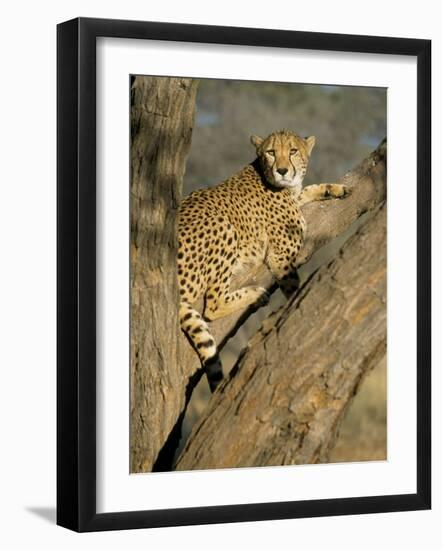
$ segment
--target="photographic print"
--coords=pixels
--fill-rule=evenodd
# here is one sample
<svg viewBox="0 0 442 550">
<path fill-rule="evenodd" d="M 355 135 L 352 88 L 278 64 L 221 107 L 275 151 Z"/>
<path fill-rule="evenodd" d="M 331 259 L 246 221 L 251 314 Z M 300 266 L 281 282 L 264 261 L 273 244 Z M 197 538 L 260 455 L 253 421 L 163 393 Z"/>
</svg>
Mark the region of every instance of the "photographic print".
<svg viewBox="0 0 442 550">
<path fill-rule="evenodd" d="M 131 142 L 130 192 L 131 246 L 130 455 L 131 473 L 387 460 L 386 327 L 386 190 L 386 88 L 165 77 L 131 75 L 130 114 Z"/>
<path fill-rule="evenodd" d="M 431 508 L 431 41 L 418 39 L 151 22 L 76 18 L 57 26 L 57 524 L 79 532 L 421 510 Z"/>
</svg>

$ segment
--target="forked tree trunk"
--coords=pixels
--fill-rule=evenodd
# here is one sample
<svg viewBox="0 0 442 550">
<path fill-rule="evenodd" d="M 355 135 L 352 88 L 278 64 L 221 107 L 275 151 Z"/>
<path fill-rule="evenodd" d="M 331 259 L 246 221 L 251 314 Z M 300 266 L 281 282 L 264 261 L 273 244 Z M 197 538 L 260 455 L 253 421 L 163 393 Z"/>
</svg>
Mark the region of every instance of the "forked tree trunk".
<svg viewBox="0 0 442 550">
<path fill-rule="evenodd" d="M 191 138 L 197 82 L 190 79 L 136 77 L 132 85 L 131 211 L 131 472 L 140 472 L 169 468 L 179 439 L 181 421 L 194 385 L 201 374 L 200 365 L 195 353 L 180 331 L 178 320 L 178 292 L 176 276 L 176 213 L 181 197 L 182 179 Z M 339 180 L 353 188 L 353 195 L 341 201 L 334 200 L 305 206 L 303 210 L 308 226 L 308 235 L 300 262 L 305 263 L 317 249 L 344 231 L 365 212 L 374 212 L 385 199 L 386 147 L 385 142 L 358 166 Z M 213 323 L 211 327 L 218 342 L 223 343 L 250 312 L 245 311 Z M 271 278 L 265 269 L 261 269 L 233 282 L 237 286 L 255 281 L 268 287 L 272 285 Z M 190 446 L 180 460 L 180 467 L 197 463 Z M 308 390 L 308 386 L 302 386 L 298 397 L 302 401 L 302 392 Z M 210 409 L 221 399 L 219 395 L 214 397 Z M 254 340 L 259 354 L 259 336 Z M 322 351 L 326 355 L 333 351 L 325 347 Z M 204 418 L 211 423 L 211 413 Z M 228 386 L 223 386 L 223 395 L 227 392 Z M 298 460 L 293 455 L 290 460 Z"/>
<path fill-rule="evenodd" d="M 182 386 L 183 374 L 178 360 L 180 332 L 177 313 L 178 293 L 175 266 L 177 244 L 176 229 L 176 213 L 181 197 L 182 181 L 192 132 L 197 81 L 191 79 L 136 77 L 132 83 L 131 130 L 132 139 L 131 150 L 131 327 L 131 472 L 150 471 L 157 456 L 182 409 L 182 400 L 176 398 L 176 388 Z"/>
</svg>

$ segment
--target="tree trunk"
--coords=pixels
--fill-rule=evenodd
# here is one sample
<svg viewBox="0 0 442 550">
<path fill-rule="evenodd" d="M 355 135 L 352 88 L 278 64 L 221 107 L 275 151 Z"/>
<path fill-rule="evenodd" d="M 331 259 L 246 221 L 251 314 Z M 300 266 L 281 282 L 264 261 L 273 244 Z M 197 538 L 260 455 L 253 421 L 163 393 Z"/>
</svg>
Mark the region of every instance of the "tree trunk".
<svg viewBox="0 0 442 550">
<path fill-rule="evenodd" d="M 132 84 L 131 131 L 131 356 L 131 472 L 150 471 L 158 454 L 168 437 L 183 407 L 175 389 L 182 386 L 184 376 L 179 360 L 180 332 L 178 318 L 178 293 L 175 266 L 177 244 L 176 231 L 176 213 L 181 199 L 182 181 L 192 133 L 197 80 L 180 78 L 136 77 Z"/>
<path fill-rule="evenodd" d="M 236 364 L 228 381 L 224 381 L 212 398 L 207 410 L 195 427 L 177 463 L 177 470 L 263 466 L 327 462 L 342 418 L 364 375 L 386 354 L 386 208 L 382 209 L 349 240 L 333 262 L 320 268 L 286 306 L 266 320 Z"/>
</svg>

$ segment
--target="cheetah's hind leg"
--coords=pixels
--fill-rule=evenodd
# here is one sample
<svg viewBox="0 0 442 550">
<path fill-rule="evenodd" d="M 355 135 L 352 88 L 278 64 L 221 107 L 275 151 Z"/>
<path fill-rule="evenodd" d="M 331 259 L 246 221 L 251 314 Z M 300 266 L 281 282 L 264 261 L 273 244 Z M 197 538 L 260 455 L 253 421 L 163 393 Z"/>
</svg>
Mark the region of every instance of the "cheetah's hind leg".
<svg viewBox="0 0 442 550">
<path fill-rule="evenodd" d="M 257 286 L 247 286 L 232 292 L 228 292 L 227 285 L 221 285 L 221 293 L 217 294 L 216 289 L 209 288 L 206 294 L 206 300 L 204 312 L 204 316 L 211 321 L 224 317 L 252 305 L 260 307 L 268 304 L 269 296 L 265 288 Z"/>
<path fill-rule="evenodd" d="M 203 367 L 206 373 L 210 389 L 212 394 L 223 378 L 222 367 L 215 341 L 211 334 L 208 326 L 199 313 L 188 303 L 183 301 L 180 305 L 179 313 L 181 328 L 190 340 L 200 359 Z"/>
</svg>

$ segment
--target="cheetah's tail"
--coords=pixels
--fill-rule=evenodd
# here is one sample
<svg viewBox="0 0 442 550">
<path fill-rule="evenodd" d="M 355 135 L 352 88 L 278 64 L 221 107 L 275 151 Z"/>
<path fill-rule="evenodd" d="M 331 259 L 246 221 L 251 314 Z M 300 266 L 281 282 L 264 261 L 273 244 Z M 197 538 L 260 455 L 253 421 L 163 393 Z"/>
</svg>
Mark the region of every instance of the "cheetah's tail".
<svg viewBox="0 0 442 550">
<path fill-rule="evenodd" d="M 219 358 L 215 341 L 211 334 L 208 326 L 199 313 L 186 302 L 181 301 L 179 313 L 181 328 L 188 337 L 199 356 L 207 376 L 210 389 L 213 393 L 223 378 L 221 362 Z"/>
</svg>

